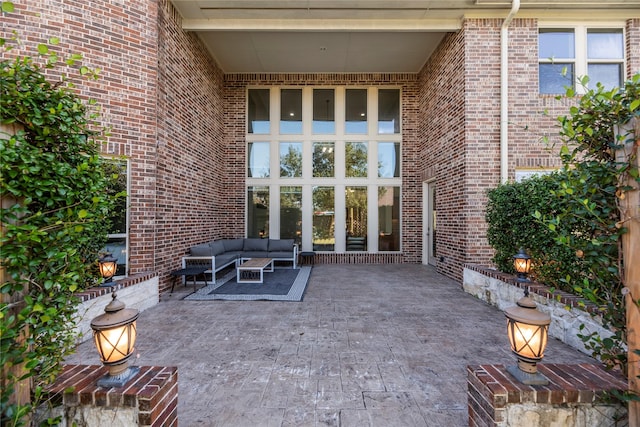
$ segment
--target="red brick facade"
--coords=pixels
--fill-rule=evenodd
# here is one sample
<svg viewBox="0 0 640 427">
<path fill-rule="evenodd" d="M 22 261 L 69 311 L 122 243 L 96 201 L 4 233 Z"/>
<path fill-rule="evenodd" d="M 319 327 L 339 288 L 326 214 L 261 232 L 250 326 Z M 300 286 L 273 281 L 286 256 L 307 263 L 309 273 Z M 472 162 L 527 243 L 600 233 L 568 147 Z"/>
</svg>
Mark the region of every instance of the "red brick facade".
<svg viewBox="0 0 640 427">
<path fill-rule="evenodd" d="M 120 2 L 68 0 L 64 2 L 30 1 L 26 12 L 24 2 L 15 2 L 20 13 L 4 17 L 3 33 L 15 27 L 28 46 L 52 36 L 60 37 L 64 51 L 83 53 L 88 66 L 101 68 L 101 80 L 78 84 L 83 96 L 95 98 L 102 107 L 104 124 L 112 128 L 104 153 L 128 156 L 130 164 L 130 198 L 129 273 L 155 272 L 160 276 L 161 290 L 170 288 L 169 272 L 179 267 L 181 258 L 193 244 L 219 238 L 243 236 L 245 224 L 245 141 L 246 87 L 258 85 L 330 85 L 399 86 L 402 91 L 402 254 L 329 255 L 318 259 L 322 262 L 422 262 L 422 185 L 426 180 L 436 182 L 438 215 L 437 251 L 439 272 L 460 279 L 464 263 L 488 264 L 493 253 L 487 244 L 484 217 L 487 190 L 500 183 L 500 19 L 466 19 L 458 32 L 448 34 L 418 74 L 223 74 L 195 33 L 182 31 L 180 18 L 169 0 Z M 557 167 L 557 159 L 546 151 L 541 137 L 557 134 L 554 117 L 566 112 L 571 101 L 538 95 L 537 19 L 514 19 L 509 29 L 509 177 L 513 179 L 516 168 Z M 629 75 L 640 71 L 640 19 L 630 19 L 626 24 L 627 70 Z"/>
</svg>

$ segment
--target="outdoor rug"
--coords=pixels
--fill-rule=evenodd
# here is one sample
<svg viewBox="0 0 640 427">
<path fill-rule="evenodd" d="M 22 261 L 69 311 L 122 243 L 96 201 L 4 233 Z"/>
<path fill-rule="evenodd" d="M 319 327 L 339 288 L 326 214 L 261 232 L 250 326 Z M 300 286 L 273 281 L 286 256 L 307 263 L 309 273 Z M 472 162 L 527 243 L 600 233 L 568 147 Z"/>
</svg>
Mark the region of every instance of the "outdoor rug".
<svg viewBox="0 0 640 427">
<path fill-rule="evenodd" d="M 277 269 L 273 272 L 264 272 L 264 283 L 237 283 L 235 269 L 216 281 L 217 283 L 202 288 L 184 298 L 191 301 L 216 300 L 255 301 L 259 300 L 276 301 L 302 301 L 312 267 L 308 266 L 302 266 L 297 269 Z"/>
</svg>

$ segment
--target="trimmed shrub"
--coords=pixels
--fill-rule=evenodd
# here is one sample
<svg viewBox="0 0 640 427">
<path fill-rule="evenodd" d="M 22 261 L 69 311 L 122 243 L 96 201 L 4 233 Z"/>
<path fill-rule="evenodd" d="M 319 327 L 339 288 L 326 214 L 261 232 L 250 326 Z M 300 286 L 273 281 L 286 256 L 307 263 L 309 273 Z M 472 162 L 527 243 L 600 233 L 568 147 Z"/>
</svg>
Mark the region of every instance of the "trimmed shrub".
<svg viewBox="0 0 640 427">
<path fill-rule="evenodd" d="M 545 224 L 536 219 L 536 211 L 546 216 L 554 216 L 565 208 L 563 200 L 551 195 L 561 187 L 566 178 L 565 174 L 554 173 L 548 175 L 534 176 L 519 182 L 503 184 L 488 193 L 489 200 L 486 215 L 488 226 L 487 236 L 490 244 L 496 251 L 493 260 L 499 270 L 514 274 L 513 257 L 522 246 L 533 259 L 531 277 L 550 286 L 566 289 L 562 280 L 569 274 L 574 274 L 580 267 L 580 261 L 572 250 L 563 245 L 557 244 L 554 239 L 555 233 Z"/>
</svg>

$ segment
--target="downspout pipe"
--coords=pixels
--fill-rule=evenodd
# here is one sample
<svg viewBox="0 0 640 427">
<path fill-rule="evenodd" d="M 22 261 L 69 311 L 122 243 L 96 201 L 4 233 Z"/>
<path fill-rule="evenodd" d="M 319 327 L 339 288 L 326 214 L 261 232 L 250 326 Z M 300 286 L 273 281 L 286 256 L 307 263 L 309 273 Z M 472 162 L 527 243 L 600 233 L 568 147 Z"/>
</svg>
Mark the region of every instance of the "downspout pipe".
<svg viewBox="0 0 640 427">
<path fill-rule="evenodd" d="M 520 6 L 520 0 L 513 0 L 511 9 L 508 15 L 503 22 L 501 28 L 501 68 L 500 66 L 501 79 L 500 90 L 501 94 L 500 109 L 501 107 L 500 118 L 500 161 L 501 183 L 506 183 L 508 179 L 508 123 L 509 119 L 508 114 L 508 102 L 509 100 L 508 93 L 508 27 L 512 20 L 519 10 Z"/>
</svg>

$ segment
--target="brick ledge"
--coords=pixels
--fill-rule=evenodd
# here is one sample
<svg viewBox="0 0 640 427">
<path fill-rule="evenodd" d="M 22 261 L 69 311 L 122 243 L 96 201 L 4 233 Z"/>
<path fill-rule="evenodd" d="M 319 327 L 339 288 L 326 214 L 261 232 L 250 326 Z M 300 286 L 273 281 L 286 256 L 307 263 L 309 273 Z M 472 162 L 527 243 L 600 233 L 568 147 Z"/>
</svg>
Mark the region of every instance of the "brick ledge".
<svg viewBox="0 0 640 427">
<path fill-rule="evenodd" d="M 114 290 L 117 291 L 151 279 L 157 276 L 157 273 L 148 272 L 150 273 L 142 273 L 130 276 L 114 281 L 115 285 L 111 286 L 93 287 L 77 293 L 75 295 L 79 297 L 81 302 L 89 301 L 104 295 L 111 294 Z"/>
<path fill-rule="evenodd" d="M 562 291 L 557 289 L 553 289 L 543 284 L 535 282 L 520 282 L 516 280 L 516 276 L 502 272 L 498 270 L 484 266 L 469 264 L 465 264 L 464 268 L 480 273 L 491 278 L 499 280 L 513 286 L 523 289 L 528 288 L 529 292 L 537 294 L 546 298 L 555 300 L 567 306 L 585 311 L 592 314 L 598 314 L 600 310 L 596 304 L 568 292 Z"/>
</svg>

